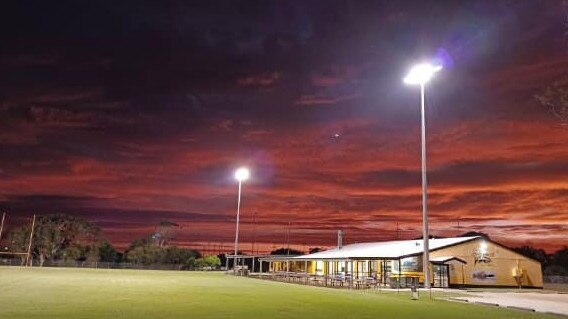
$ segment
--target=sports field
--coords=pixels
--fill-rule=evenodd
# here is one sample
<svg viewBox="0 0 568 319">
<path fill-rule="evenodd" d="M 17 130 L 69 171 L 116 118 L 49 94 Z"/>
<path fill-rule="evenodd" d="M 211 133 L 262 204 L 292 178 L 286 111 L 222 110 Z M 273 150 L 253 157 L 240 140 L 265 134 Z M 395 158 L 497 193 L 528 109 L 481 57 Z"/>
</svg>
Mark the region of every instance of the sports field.
<svg viewBox="0 0 568 319">
<path fill-rule="evenodd" d="M 183 318 L 339 318 L 531 318 L 554 318 L 558 317 L 490 307 L 437 300 L 431 301 L 426 298 L 416 301 L 411 300 L 408 293 L 366 293 L 298 285 L 229 276 L 219 273 L 161 271 L 52 268 L 38 268 L 28 269 L 13 267 L 0 267 L 0 319 L 17 318 L 166 318 L 170 319 Z"/>
</svg>

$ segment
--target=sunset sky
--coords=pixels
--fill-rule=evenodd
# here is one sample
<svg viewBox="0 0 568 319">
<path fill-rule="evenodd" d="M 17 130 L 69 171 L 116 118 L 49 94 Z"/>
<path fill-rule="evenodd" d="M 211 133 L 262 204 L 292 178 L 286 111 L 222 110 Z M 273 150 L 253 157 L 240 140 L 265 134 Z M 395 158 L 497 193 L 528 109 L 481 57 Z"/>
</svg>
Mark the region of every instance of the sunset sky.
<svg viewBox="0 0 568 319">
<path fill-rule="evenodd" d="M 308 247 L 334 245 L 338 228 L 345 230 L 346 242 L 390 240 L 398 238 L 411 239 L 421 235 L 420 123 L 419 88 L 403 84 L 402 79 L 413 63 L 427 60 L 443 63 L 444 68 L 427 87 L 427 130 L 430 230 L 435 236 L 453 236 L 470 231 L 483 231 L 499 242 L 514 246 L 529 244 L 552 251 L 568 244 L 568 128 L 533 98 L 548 84 L 568 73 L 568 4 L 560 1 L 213 1 L 12 1 L 4 5 L 1 14 L 0 91 L 0 208 L 8 213 L 12 223 L 20 223 L 32 215 L 59 212 L 83 216 L 101 227 L 108 240 L 120 247 L 151 232 L 157 223 L 166 219 L 183 225 L 175 241 L 183 245 L 234 241 L 237 195 L 234 170 L 244 164 L 251 169 L 252 179 L 243 186 L 241 242 L 255 241 L 267 250 L 285 245 L 290 227 L 290 243 Z"/>
</svg>

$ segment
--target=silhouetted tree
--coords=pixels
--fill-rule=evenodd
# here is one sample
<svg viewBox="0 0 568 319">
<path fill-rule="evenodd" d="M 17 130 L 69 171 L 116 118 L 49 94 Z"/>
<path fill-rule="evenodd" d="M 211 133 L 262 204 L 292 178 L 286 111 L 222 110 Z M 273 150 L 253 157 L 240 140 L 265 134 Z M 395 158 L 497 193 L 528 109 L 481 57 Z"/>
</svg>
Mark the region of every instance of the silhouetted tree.
<svg viewBox="0 0 568 319">
<path fill-rule="evenodd" d="M 121 262 L 122 256 L 120 252 L 116 250 L 114 246 L 108 242 L 104 242 L 99 248 L 99 261 L 104 262 Z"/>
<path fill-rule="evenodd" d="M 150 246 L 152 243 L 152 241 L 149 236 L 147 237 L 145 237 L 136 239 L 131 243 L 126 251 L 126 253 L 129 251 L 139 247 Z"/>
<path fill-rule="evenodd" d="M 134 248 L 129 250 L 126 255 L 126 259 L 130 262 L 147 265 L 160 263 L 162 257 L 161 256 L 163 250 L 159 247 L 151 245 L 145 246 L 137 246 Z"/>
<path fill-rule="evenodd" d="M 568 273 L 568 247 L 565 247 L 552 254 L 551 258 L 553 263 L 554 264 L 559 266 L 566 270 Z"/>
<path fill-rule="evenodd" d="M 485 238 L 490 239 L 490 236 L 487 234 L 482 232 L 474 231 L 469 231 L 467 232 L 462 234 L 457 237 L 469 237 L 480 236 Z"/>
<path fill-rule="evenodd" d="M 168 245 L 174 237 L 175 233 L 179 230 L 180 226 L 176 223 L 169 221 L 161 221 L 157 226 L 153 234 L 152 233 L 152 238 L 158 247 L 163 247 Z"/>
<path fill-rule="evenodd" d="M 162 263 L 167 264 L 187 264 L 190 258 L 198 259 L 202 256 L 200 252 L 196 250 L 178 247 L 176 246 L 171 246 L 166 248 L 165 247 L 161 260 Z"/>
<path fill-rule="evenodd" d="M 568 271 L 567 269 L 560 266 L 561 265 L 552 264 L 544 269 L 543 274 L 549 276 L 564 276 L 568 275 Z"/>
<path fill-rule="evenodd" d="M 437 236 L 433 234 L 429 234 L 429 239 L 435 239 L 446 238 L 442 236 Z M 413 238 L 413 240 L 419 240 L 423 238 L 423 236 L 421 236 Z"/>
<path fill-rule="evenodd" d="M 137 240 L 131 244 L 129 249 L 125 254 L 128 261 L 145 265 L 156 264 L 171 264 L 180 265 L 188 265 L 193 263 L 197 259 L 201 257 L 201 253 L 196 250 L 188 249 L 175 246 L 161 247 L 155 245 L 153 241 Z"/>
<path fill-rule="evenodd" d="M 304 253 L 300 251 L 292 249 L 286 248 L 279 248 L 270 252 L 271 255 L 303 255 Z"/>
<path fill-rule="evenodd" d="M 318 252 L 326 250 L 320 247 L 313 247 L 315 248 L 310 248 L 309 250 L 309 254 L 317 253 Z"/>
<path fill-rule="evenodd" d="M 519 247 L 516 247 L 511 249 L 523 255 L 537 260 L 541 262 L 542 266 L 545 267 L 549 265 L 550 259 L 549 255 L 542 249 L 537 249 L 533 247 L 529 246 L 523 246 Z"/>
</svg>

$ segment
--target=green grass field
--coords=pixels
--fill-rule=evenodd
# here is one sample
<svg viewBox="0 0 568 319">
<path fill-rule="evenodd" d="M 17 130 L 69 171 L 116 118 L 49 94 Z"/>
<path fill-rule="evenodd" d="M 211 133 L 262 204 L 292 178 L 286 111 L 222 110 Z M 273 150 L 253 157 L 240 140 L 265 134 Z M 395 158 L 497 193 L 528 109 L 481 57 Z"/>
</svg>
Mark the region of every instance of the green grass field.
<svg viewBox="0 0 568 319">
<path fill-rule="evenodd" d="M 106 270 L 59 268 L 28 269 L 13 267 L 0 267 L 0 318 L 158 318 L 284 318 L 288 319 L 299 318 L 453 318 L 559 318 L 526 312 L 437 300 L 431 301 L 427 298 L 416 301 L 411 300 L 409 293 L 384 293 L 360 292 L 314 287 L 229 276 L 219 273 L 129 270 Z"/>
</svg>

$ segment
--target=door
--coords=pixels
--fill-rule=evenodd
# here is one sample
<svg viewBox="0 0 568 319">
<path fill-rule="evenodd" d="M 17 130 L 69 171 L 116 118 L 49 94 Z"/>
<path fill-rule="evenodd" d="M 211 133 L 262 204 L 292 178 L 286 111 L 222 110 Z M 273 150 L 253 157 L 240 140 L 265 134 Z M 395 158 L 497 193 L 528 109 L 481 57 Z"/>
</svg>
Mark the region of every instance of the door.
<svg viewBox="0 0 568 319">
<path fill-rule="evenodd" d="M 440 265 L 432 265 L 433 275 L 433 287 L 442 288 L 448 288 L 449 286 L 449 265 L 442 264 Z"/>
</svg>

